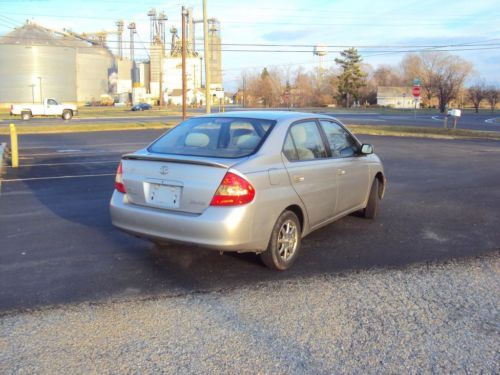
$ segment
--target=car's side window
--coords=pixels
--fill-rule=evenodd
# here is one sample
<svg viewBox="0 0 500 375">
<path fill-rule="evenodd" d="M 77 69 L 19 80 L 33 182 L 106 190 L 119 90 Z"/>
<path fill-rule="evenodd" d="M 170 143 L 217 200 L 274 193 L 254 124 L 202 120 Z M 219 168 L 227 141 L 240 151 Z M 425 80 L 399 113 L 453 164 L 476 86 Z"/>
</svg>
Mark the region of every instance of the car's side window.
<svg viewBox="0 0 500 375">
<path fill-rule="evenodd" d="M 48 101 L 48 105 L 58 105 L 58 103 L 54 100 L 53 99 L 49 99 Z"/>
<path fill-rule="evenodd" d="M 297 159 L 300 160 L 310 160 L 324 158 L 328 156 L 320 133 L 315 121 L 307 121 L 307 122 L 303 122 L 292 125 L 289 134 L 293 140 L 295 146 Z"/>
<path fill-rule="evenodd" d="M 358 147 L 355 141 L 350 134 L 337 123 L 325 120 L 320 120 L 320 123 L 326 135 L 333 157 L 350 157 L 355 155 L 357 151 Z"/>
<path fill-rule="evenodd" d="M 289 161 L 295 161 L 299 160 L 297 153 L 297 151 L 294 144 L 290 133 L 288 133 L 284 143 L 283 152 L 286 157 Z"/>
</svg>

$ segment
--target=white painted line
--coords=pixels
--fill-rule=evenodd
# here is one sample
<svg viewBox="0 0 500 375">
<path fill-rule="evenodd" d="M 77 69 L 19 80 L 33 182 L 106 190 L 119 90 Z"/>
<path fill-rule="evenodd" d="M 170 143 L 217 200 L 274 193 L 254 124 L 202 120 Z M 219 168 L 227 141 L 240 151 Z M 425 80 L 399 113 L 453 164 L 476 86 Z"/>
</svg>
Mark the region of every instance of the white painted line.
<svg viewBox="0 0 500 375">
<path fill-rule="evenodd" d="M 361 118 L 352 117 L 344 119 L 343 120 L 344 122 L 349 121 L 358 121 L 375 122 L 386 122 L 386 120 L 382 119 L 377 119 L 365 118 Z"/>
<path fill-rule="evenodd" d="M 494 124 L 499 124 L 500 126 L 500 121 L 496 121 L 496 120 L 500 120 L 500 117 L 495 117 L 497 118 L 493 118 L 485 120 L 485 123 Z"/>
<path fill-rule="evenodd" d="M 445 118 L 441 118 L 438 116 L 432 116 L 431 118 L 436 121 L 443 121 L 444 119 Z"/>
<path fill-rule="evenodd" d="M 129 150 L 109 151 L 101 151 L 97 150 L 89 151 L 83 151 L 75 153 L 64 153 L 64 155 L 69 156 L 87 155 L 98 154 L 120 154 L 124 152 L 131 152 L 136 150 L 134 149 L 127 149 Z M 30 156 L 61 156 L 61 153 L 53 152 L 51 153 L 47 153 L 27 154 Z"/>
<path fill-rule="evenodd" d="M 107 160 L 105 161 L 98 161 L 78 162 L 54 163 L 49 163 L 29 164 L 22 164 L 17 167 L 17 168 L 28 167 L 49 166 L 71 165 L 76 165 L 97 164 L 106 164 L 113 163 L 118 165 L 119 161 L 120 160 Z M 9 167 L 7 168 L 11 168 L 13 167 Z"/>
<path fill-rule="evenodd" d="M 89 144 L 73 145 L 69 145 L 72 147 L 84 148 L 93 147 L 114 146 L 133 145 L 140 145 L 144 146 L 150 143 L 147 141 L 144 142 L 122 143 L 95 144 Z M 38 149 L 63 149 L 67 147 L 68 147 L 68 145 L 47 145 L 45 146 L 36 146 L 22 147 L 21 150 Z"/>
<path fill-rule="evenodd" d="M 97 177 L 110 176 L 115 176 L 115 172 L 111 174 L 104 174 L 82 175 L 65 176 L 43 177 L 32 178 L 16 179 L 4 179 L 3 181 L 4 183 L 15 182 L 32 181 L 47 180 L 60 179 L 81 178 Z"/>
</svg>

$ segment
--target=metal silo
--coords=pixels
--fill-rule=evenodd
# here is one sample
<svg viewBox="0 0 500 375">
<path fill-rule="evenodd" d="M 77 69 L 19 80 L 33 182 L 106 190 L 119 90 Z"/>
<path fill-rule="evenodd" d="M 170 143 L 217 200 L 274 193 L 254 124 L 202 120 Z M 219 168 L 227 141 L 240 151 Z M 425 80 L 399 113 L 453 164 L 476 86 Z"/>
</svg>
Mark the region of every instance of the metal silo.
<svg viewBox="0 0 500 375">
<path fill-rule="evenodd" d="M 62 101 L 76 101 L 76 87 L 75 66 L 76 62 L 75 49 L 61 44 L 49 31 L 37 25 L 31 23 L 27 23 L 23 26 L 0 38 L 0 88 L 0 103 L 41 102 L 41 97 L 52 97 Z"/>
<path fill-rule="evenodd" d="M 63 32 L 56 32 L 33 23 L 28 22 L 21 27 L 0 38 L 0 105 L 9 105 L 13 103 L 32 102 L 38 102 L 45 97 L 52 97 L 60 101 L 81 103 L 95 99 L 99 99 L 100 95 L 109 93 L 109 79 L 110 71 L 113 65 L 113 56 L 106 47 L 96 46 Z"/>
<path fill-rule="evenodd" d="M 109 78 L 112 73 L 113 60 L 113 56 L 106 48 L 100 47 L 84 47 L 82 48 L 77 48 L 76 54 L 77 100 L 80 103 L 98 100 L 102 94 L 109 94 Z"/>
</svg>

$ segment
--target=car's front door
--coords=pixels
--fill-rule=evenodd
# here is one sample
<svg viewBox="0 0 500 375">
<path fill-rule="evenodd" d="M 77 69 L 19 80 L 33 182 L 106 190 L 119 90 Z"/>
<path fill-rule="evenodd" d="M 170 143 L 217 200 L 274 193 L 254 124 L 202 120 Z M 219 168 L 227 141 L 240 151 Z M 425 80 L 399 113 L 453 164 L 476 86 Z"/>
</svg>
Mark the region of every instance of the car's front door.
<svg viewBox="0 0 500 375">
<path fill-rule="evenodd" d="M 326 136 L 332 156 L 332 161 L 337 179 L 338 191 L 338 197 L 336 201 L 335 211 L 335 215 L 343 213 L 361 205 L 366 198 L 370 187 L 369 174 L 370 176 L 369 166 L 366 161 L 366 157 L 359 155 L 359 146 L 352 136 L 339 124 L 333 121 L 325 120 L 320 120 L 321 126 Z"/>
<path fill-rule="evenodd" d="M 331 218 L 334 213 L 337 190 L 335 169 L 329 157 L 317 123 L 313 120 L 296 123 L 291 126 L 285 141 L 283 152 L 283 159 L 292 185 L 306 207 L 310 225 L 312 228 Z"/>
</svg>

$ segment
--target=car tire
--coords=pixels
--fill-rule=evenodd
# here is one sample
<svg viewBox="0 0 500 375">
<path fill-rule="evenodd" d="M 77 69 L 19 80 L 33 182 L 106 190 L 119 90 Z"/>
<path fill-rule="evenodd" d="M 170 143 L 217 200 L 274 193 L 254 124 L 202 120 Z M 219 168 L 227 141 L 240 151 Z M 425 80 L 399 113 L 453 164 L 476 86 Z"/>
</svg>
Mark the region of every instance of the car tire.
<svg viewBox="0 0 500 375">
<path fill-rule="evenodd" d="M 21 118 L 23 121 L 27 121 L 30 120 L 31 116 L 31 112 L 25 111 L 21 113 Z"/>
<path fill-rule="evenodd" d="M 71 110 L 64 110 L 62 114 L 62 118 L 65 120 L 70 120 L 73 116 L 73 114 Z"/>
<path fill-rule="evenodd" d="M 287 210 L 282 213 L 277 220 L 274 226 L 268 246 L 265 252 L 261 253 L 260 256 L 264 264 L 271 269 L 283 271 L 291 267 L 295 261 L 299 253 L 301 245 L 301 225 L 295 213 Z"/>
<path fill-rule="evenodd" d="M 362 213 L 363 217 L 370 219 L 374 219 L 377 215 L 378 212 L 380 199 L 379 194 L 379 182 L 378 178 L 375 178 L 372 184 L 367 204 L 365 208 Z"/>
</svg>

